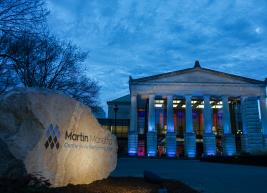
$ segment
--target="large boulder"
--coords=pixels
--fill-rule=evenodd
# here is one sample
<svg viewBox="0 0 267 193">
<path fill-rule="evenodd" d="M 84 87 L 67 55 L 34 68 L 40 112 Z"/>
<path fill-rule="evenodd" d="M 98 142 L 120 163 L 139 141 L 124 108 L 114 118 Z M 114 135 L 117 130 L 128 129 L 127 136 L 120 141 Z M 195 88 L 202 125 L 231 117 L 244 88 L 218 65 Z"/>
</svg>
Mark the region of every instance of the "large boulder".
<svg viewBox="0 0 267 193">
<path fill-rule="evenodd" d="M 112 135 L 109 131 L 101 127 L 87 106 L 60 93 L 56 93 L 50 90 L 44 89 L 18 89 L 11 92 L 0 99 L 0 177 L 18 176 L 19 177 L 25 173 L 41 176 L 49 180 L 53 187 L 63 186 L 69 184 L 87 184 L 107 177 L 115 169 L 117 161 L 117 144 L 116 137 Z"/>
</svg>

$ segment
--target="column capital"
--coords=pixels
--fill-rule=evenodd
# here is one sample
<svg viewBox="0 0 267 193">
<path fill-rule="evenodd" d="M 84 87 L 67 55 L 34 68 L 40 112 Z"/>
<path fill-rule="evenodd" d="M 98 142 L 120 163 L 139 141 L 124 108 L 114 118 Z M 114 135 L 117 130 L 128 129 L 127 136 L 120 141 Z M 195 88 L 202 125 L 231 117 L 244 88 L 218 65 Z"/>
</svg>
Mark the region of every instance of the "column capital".
<svg viewBox="0 0 267 193">
<path fill-rule="evenodd" d="M 192 96 L 193 95 L 184 95 L 185 99 L 187 100 L 191 100 Z"/>
<path fill-rule="evenodd" d="M 138 96 L 138 94 L 132 94 L 130 95 L 132 99 L 133 96 L 133 98 Z"/>
<path fill-rule="evenodd" d="M 173 95 L 166 95 L 167 99 L 172 99 L 173 97 Z"/>
<path fill-rule="evenodd" d="M 229 97 L 230 96 L 223 96 L 221 97 L 222 101 L 226 101 L 225 102 L 227 101 L 228 103 Z"/>
<path fill-rule="evenodd" d="M 209 95 L 205 95 L 203 96 L 204 100 L 208 100 L 206 99 L 210 100 L 211 96 Z"/>
</svg>

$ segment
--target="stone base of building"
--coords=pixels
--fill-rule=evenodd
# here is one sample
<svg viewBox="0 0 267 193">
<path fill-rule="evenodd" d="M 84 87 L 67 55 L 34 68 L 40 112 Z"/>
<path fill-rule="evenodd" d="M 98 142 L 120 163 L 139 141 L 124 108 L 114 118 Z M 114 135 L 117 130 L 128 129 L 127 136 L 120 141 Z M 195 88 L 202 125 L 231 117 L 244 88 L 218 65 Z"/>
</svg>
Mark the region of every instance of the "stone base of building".
<svg viewBox="0 0 267 193">
<path fill-rule="evenodd" d="M 243 134 L 241 138 L 242 152 L 244 152 L 252 154 L 258 154 L 263 152 L 261 151 L 267 150 L 266 141 L 267 143 L 267 136 L 265 136 L 260 133 L 250 133 L 248 134 Z"/>
<path fill-rule="evenodd" d="M 223 155 L 230 156 L 235 155 L 236 153 L 236 149 L 235 136 L 232 134 L 224 134 L 223 139 Z"/>
<path fill-rule="evenodd" d="M 196 156 L 196 137 L 195 133 L 185 133 L 184 141 L 185 147 L 185 156 L 191 158 L 197 157 Z"/>
<path fill-rule="evenodd" d="M 166 137 L 166 152 L 168 157 L 175 157 L 176 155 L 176 133 L 174 132 L 167 132 Z"/>
<path fill-rule="evenodd" d="M 214 134 L 212 133 L 207 133 L 209 134 L 204 134 L 203 139 L 204 155 L 205 156 L 215 156 L 216 154 L 216 139 Z"/>
<path fill-rule="evenodd" d="M 243 134 L 241 137 L 241 151 L 244 152 L 248 153 L 249 152 L 248 143 L 248 138 L 247 134 Z"/>
<path fill-rule="evenodd" d="M 138 136 L 137 132 L 129 132 L 128 137 L 128 155 L 133 156 L 137 155 L 138 138 Z"/>
<path fill-rule="evenodd" d="M 157 133 L 155 132 L 148 132 L 147 135 L 147 156 L 150 157 L 155 157 L 157 154 Z"/>
<path fill-rule="evenodd" d="M 264 151 L 267 151 L 267 135 L 263 135 L 263 145 Z"/>
</svg>

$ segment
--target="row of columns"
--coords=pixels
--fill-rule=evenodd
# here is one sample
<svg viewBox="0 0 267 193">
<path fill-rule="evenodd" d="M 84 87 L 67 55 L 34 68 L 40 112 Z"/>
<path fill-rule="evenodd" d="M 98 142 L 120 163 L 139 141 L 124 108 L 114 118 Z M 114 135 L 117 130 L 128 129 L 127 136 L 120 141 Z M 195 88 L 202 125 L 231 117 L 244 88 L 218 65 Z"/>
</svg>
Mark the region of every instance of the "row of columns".
<svg viewBox="0 0 267 193">
<path fill-rule="evenodd" d="M 210 96 L 204 96 L 204 133 L 203 137 L 204 149 L 204 155 L 216 155 L 216 140 L 215 136 L 212 131 L 212 110 L 210 102 Z M 222 97 L 223 109 L 223 155 L 232 155 L 236 153 L 235 136 L 232 134 L 231 127 L 228 99 L 227 95 Z M 185 155 L 188 157 L 196 157 L 196 136 L 193 129 L 192 108 L 191 103 L 192 97 L 188 95 L 189 96 L 185 96 L 186 102 L 186 126 L 184 138 L 185 143 Z M 148 122 L 147 145 L 147 155 L 152 157 L 156 156 L 157 150 L 157 133 L 155 125 L 155 95 L 149 95 L 149 111 Z M 174 129 L 173 110 L 173 96 L 169 95 L 171 96 L 167 96 L 167 117 L 166 152 L 168 157 L 176 157 L 176 134 Z M 128 138 L 128 150 L 130 155 L 135 155 L 137 152 L 138 135 L 137 130 L 137 98 L 134 94 L 131 97 L 131 121 L 129 133 Z M 266 100 L 265 99 L 263 106 L 266 109 L 261 109 L 263 118 L 267 120 Z M 267 121 L 265 121 L 264 124 L 266 134 L 267 136 Z"/>
</svg>

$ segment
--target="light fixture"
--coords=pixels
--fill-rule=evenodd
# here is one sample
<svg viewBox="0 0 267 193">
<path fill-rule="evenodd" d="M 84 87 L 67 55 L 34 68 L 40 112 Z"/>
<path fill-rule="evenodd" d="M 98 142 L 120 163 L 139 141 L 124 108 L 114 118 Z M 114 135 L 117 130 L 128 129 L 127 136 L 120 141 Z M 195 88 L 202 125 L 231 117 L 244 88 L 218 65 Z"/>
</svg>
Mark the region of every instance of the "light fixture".
<svg viewBox="0 0 267 193">
<path fill-rule="evenodd" d="M 155 100 L 155 103 L 158 103 L 163 104 L 164 102 L 164 100 Z"/>
<path fill-rule="evenodd" d="M 164 105 L 161 104 L 155 104 L 155 107 L 160 108 Z"/>
<path fill-rule="evenodd" d="M 222 105 L 215 105 L 211 107 L 214 109 L 218 109 L 222 108 Z"/>
<path fill-rule="evenodd" d="M 204 105 L 199 105 L 195 108 L 204 108 Z"/>
<path fill-rule="evenodd" d="M 179 104 L 181 101 L 182 100 L 173 100 L 173 104 Z"/>
</svg>

